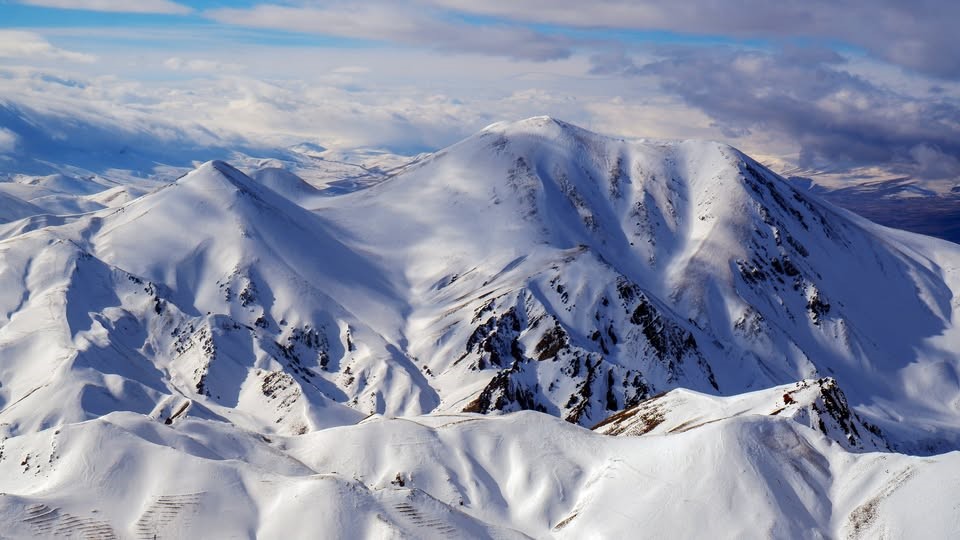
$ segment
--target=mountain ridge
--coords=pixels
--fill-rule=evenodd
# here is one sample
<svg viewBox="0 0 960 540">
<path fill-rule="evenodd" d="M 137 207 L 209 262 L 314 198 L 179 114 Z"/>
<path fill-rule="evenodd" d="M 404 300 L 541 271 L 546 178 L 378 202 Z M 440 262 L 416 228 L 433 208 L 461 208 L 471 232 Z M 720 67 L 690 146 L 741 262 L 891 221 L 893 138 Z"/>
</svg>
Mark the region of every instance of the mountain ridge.
<svg viewBox="0 0 960 540">
<path fill-rule="evenodd" d="M 897 391 L 888 374 L 923 341 L 877 343 L 878 336 L 909 331 L 898 316 L 882 316 L 885 306 L 917 306 L 910 318 L 919 338 L 948 328 L 953 309 L 935 264 L 801 193 L 733 148 L 717 143 L 637 143 L 604 137 L 542 116 L 513 124 L 497 124 L 379 184 L 351 194 L 321 199 L 326 205 L 311 213 L 222 161 L 212 161 L 152 194 L 56 227 L 87 253 L 148 283 L 156 292 L 155 309 L 174 308 L 184 344 L 216 343 L 234 359 L 196 359 L 198 372 L 240 362 L 223 375 L 246 389 L 253 371 L 288 362 L 286 339 L 307 340 L 309 364 L 284 368 L 270 376 L 292 389 L 290 378 L 314 378 L 322 394 L 368 413 L 403 414 L 466 410 L 481 412 L 538 409 L 588 426 L 657 393 L 677 387 L 728 395 L 835 373 L 859 409 L 888 432 L 898 431 L 883 403 Z M 146 358 L 165 359 L 181 345 L 150 345 Z M 948 374 L 956 367 L 934 359 L 933 368 Z M 883 295 L 871 300 L 873 283 L 886 283 Z M 848 269 L 829 269 L 843 256 Z M 919 410 L 931 403 L 919 395 Z M 879 272 L 864 257 L 880 263 Z"/>
<path fill-rule="evenodd" d="M 302 187 L 293 177 L 243 172 L 223 161 L 208 161 L 174 182 L 111 208 L 70 216 L 32 216 L 0 227 L 0 521 L 13 535 L 190 536 L 209 534 L 313 536 L 319 531 L 365 536 L 571 537 L 636 533 L 638 515 L 646 530 L 676 537 L 714 529 L 736 537 L 865 537 L 914 531 L 942 537 L 952 525 L 905 510 L 905 502 L 925 495 L 942 514 L 956 497 L 960 428 L 960 377 L 954 351 L 960 349 L 960 246 L 883 228 L 800 192 L 741 152 L 722 143 L 637 141 L 605 137 L 544 116 L 513 123 L 501 123 L 367 184 L 333 194 L 298 189 L 278 194 L 269 185 Z"/>
<path fill-rule="evenodd" d="M 891 362 L 892 357 L 913 355 L 900 339 L 879 347 L 866 337 L 910 333 L 934 336 L 950 326 L 949 285 L 957 279 L 943 274 L 944 266 L 920 256 L 865 222 L 807 196 L 738 151 L 713 143 L 635 143 L 602 137 L 541 117 L 514 124 L 497 124 L 374 187 L 319 210 L 364 237 L 367 245 L 387 246 L 397 222 L 408 228 L 400 251 L 382 250 L 392 267 L 410 268 L 406 274 L 425 277 L 410 286 L 421 295 L 437 295 L 443 288 L 461 303 L 473 289 L 483 294 L 522 289 L 521 283 L 503 283 L 506 274 L 534 276 L 581 248 L 596 270 L 611 285 L 621 278 L 637 286 L 669 312 L 676 325 L 696 335 L 701 346 L 720 340 L 728 350 L 745 339 L 769 335 L 778 340 L 746 356 L 765 385 L 790 383 L 813 375 L 810 358 L 839 356 L 830 339 L 847 348 L 836 361 L 818 363 L 834 370 L 861 362 Z M 532 294 L 564 318 L 575 292 L 559 277 L 563 292 L 547 293 L 546 285 Z M 794 355 L 789 373 L 760 361 L 770 350 Z M 647 217 L 629 223 L 636 228 L 633 245 L 617 231 L 638 206 Z M 385 227 L 350 220 L 350 215 L 382 214 Z M 901 306 L 917 305 L 916 316 L 906 325 L 894 313 Z M 869 289 L 884 281 L 897 284 L 878 296 Z M 586 301 L 594 305 L 617 297 L 614 291 Z M 687 147 L 698 157 L 707 147 L 709 156 L 681 160 Z M 875 376 L 861 388 L 890 384 Z M 733 380 L 727 392 L 751 388 Z M 444 265 L 435 265 L 433 252 L 443 252 Z M 844 311 L 853 311 L 857 326 L 851 327 Z M 732 317 L 726 329 L 708 326 Z M 580 330 L 581 345 L 595 331 Z M 620 192 L 622 203 L 609 202 L 610 194 Z M 498 352 L 501 359 L 510 357 L 509 345 Z M 855 384 L 853 370 L 840 380 Z M 721 388 L 727 369 L 716 371 Z M 471 331 L 458 338 L 466 344 Z M 925 299 L 918 303 L 915 286 Z M 430 364 L 433 373 L 445 367 Z M 445 356 L 459 358 L 462 350 Z M 597 342 L 586 350 L 602 349 Z M 505 304 L 498 317 L 511 309 Z"/>
</svg>

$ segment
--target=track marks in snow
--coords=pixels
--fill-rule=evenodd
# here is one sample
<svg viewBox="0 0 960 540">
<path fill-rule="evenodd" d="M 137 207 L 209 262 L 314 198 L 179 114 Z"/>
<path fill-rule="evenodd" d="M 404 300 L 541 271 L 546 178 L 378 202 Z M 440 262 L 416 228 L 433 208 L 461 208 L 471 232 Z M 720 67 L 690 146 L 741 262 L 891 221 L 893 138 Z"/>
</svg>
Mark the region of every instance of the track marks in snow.
<svg viewBox="0 0 960 540">
<path fill-rule="evenodd" d="M 913 467 L 908 466 L 887 482 L 879 492 L 868 500 L 853 510 L 848 519 L 848 527 L 847 539 L 854 540 L 865 538 L 875 538 L 879 536 L 872 531 L 880 515 L 878 511 L 881 503 L 907 482 L 916 472 Z"/>
<path fill-rule="evenodd" d="M 187 494 L 175 495 L 163 495 L 157 498 L 144 512 L 134 526 L 135 534 L 138 539 L 148 540 L 167 536 L 167 529 L 175 529 L 170 525 L 177 525 L 176 530 L 181 529 L 198 509 L 203 492 Z M 175 530 L 169 530 L 170 536 L 175 536 Z"/>
<path fill-rule="evenodd" d="M 38 537 L 51 537 L 80 538 L 90 540 L 114 540 L 119 538 L 112 527 L 107 522 L 88 517 L 81 517 L 63 512 L 58 508 L 52 508 L 44 503 L 30 505 L 26 510 L 27 517 L 22 521 L 31 527 Z"/>
<path fill-rule="evenodd" d="M 456 528 L 448 524 L 443 520 L 431 515 L 425 513 L 420 509 L 418 509 L 409 502 L 401 502 L 393 505 L 393 509 L 398 514 L 415 526 L 415 528 L 428 529 L 433 532 L 431 536 L 439 534 L 442 538 L 457 538 L 458 536 Z"/>
</svg>

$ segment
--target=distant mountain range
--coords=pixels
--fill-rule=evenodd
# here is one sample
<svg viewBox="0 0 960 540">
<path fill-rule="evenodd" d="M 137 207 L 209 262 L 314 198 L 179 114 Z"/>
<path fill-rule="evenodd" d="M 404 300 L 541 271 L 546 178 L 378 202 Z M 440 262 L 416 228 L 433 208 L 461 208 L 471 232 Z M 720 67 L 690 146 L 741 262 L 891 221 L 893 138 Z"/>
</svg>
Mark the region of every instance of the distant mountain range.
<svg viewBox="0 0 960 540">
<path fill-rule="evenodd" d="M 926 188 L 920 183 L 910 178 L 900 178 L 871 182 L 857 182 L 848 186 L 831 189 L 811 183 L 807 178 L 789 177 L 798 187 L 811 189 L 819 196 L 836 205 L 850 210 L 879 224 L 945 239 L 960 244 L 960 185 L 944 193 Z"/>
</svg>

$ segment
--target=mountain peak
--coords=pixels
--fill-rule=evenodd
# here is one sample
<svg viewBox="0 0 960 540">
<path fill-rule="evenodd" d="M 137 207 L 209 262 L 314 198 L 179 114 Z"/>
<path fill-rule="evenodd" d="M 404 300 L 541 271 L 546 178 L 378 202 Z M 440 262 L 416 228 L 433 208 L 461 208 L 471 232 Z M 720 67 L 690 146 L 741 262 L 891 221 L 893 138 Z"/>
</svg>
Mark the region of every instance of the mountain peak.
<svg viewBox="0 0 960 540">
<path fill-rule="evenodd" d="M 276 210 L 280 214 L 306 214 L 304 210 L 290 200 L 294 196 L 290 193 L 291 189 L 301 194 L 310 194 L 313 188 L 292 174 L 283 175 L 278 179 L 276 174 L 263 173 L 259 176 L 273 181 L 266 181 L 255 179 L 224 161 L 212 160 L 202 164 L 176 181 L 173 186 L 181 188 L 179 197 L 188 196 L 197 202 L 203 201 L 206 205 L 221 208 L 234 207 L 237 202 L 244 200 L 254 205 L 247 210 L 255 208 Z"/>
<path fill-rule="evenodd" d="M 545 134 L 550 133 L 559 134 L 566 133 L 580 135 L 588 135 L 596 137 L 602 137 L 578 126 L 550 116 L 542 115 L 514 121 L 503 121 L 494 123 L 484 128 L 478 135 L 491 132 L 512 135 L 527 133 L 534 133 Z"/>
<path fill-rule="evenodd" d="M 234 167 L 226 162 L 221 160 L 211 160 L 202 164 L 200 168 L 209 167 L 217 170 L 225 174 L 234 174 L 239 173 L 239 170 Z"/>
<path fill-rule="evenodd" d="M 257 185 L 247 175 L 226 162 L 219 160 L 211 160 L 202 164 L 179 179 L 176 183 L 183 185 L 205 185 L 209 188 L 218 186 L 222 187 L 227 186 L 242 190 L 248 190 Z"/>
</svg>

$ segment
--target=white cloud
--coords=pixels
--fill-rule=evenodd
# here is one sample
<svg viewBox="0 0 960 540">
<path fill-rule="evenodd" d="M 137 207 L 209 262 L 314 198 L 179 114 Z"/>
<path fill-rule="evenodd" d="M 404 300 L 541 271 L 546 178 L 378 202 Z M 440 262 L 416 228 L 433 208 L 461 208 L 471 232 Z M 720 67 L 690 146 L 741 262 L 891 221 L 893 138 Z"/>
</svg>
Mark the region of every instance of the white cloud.
<svg viewBox="0 0 960 540">
<path fill-rule="evenodd" d="M 960 177 L 960 159 L 954 156 L 943 153 L 940 149 L 927 145 L 917 145 L 909 151 L 910 156 L 914 159 L 916 166 L 915 174 L 923 178 L 942 179 L 955 179 Z"/>
<path fill-rule="evenodd" d="M 332 73 L 343 74 L 362 74 L 369 73 L 370 69 L 366 67 L 362 66 L 342 66 L 332 70 Z"/>
<path fill-rule="evenodd" d="M 18 139 L 17 134 L 10 130 L 0 127 L 0 153 L 10 153 L 14 151 L 16 147 Z"/>
<path fill-rule="evenodd" d="M 203 10 L 200 15 L 226 24 L 205 26 L 203 33 L 176 25 L 49 28 L 39 33 L 0 30 L 0 57 L 25 59 L 17 65 L 47 66 L 56 61 L 91 62 L 93 57 L 53 46 L 77 47 L 102 55 L 100 63 L 80 68 L 86 76 L 57 72 L 5 78 L 0 67 L 0 100 L 22 100 L 37 109 L 57 108 L 65 113 L 115 118 L 119 124 L 176 134 L 185 125 L 193 136 L 222 136 L 279 144 L 310 140 L 332 148 L 375 146 L 404 151 L 443 147 L 492 122 L 548 114 L 600 132 L 637 137 L 694 137 L 726 140 L 759 157 L 796 163 L 815 135 L 836 124 L 835 135 L 856 126 L 864 135 L 821 146 L 859 152 L 853 162 L 889 166 L 890 152 L 864 153 L 899 137 L 895 161 L 912 166 L 909 172 L 931 177 L 959 170 L 957 144 L 936 134 L 956 131 L 959 83 L 911 73 L 863 52 L 838 54 L 825 47 L 768 48 L 737 45 L 640 43 L 601 29 L 615 27 L 635 30 L 649 27 L 716 36 L 760 36 L 765 21 L 796 3 L 728 13 L 710 2 L 705 16 L 679 4 L 599 0 L 587 10 L 572 0 L 550 0 L 469 2 L 458 0 L 372 0 L 360 3 L 343 0 L 256 0 L 241 8 Z M 104 9 L 155 10 L 174 2 L 30 0 L 35 3 Z M 329 45 L 297 35 L 265 45 L 263 29 L 301 32 L 342 37 Z M 788 114 L 795 95 L 826 120 L 813 122 L 807 112 Z M 547 22 L 582 30 L 565 36 L 562 28 L 544 31 L 530 22 Z M 785 129 L 774 121 L 789 117 L 803 129 Z M 800 21 L 794 35 L 813 33 L 810 21 Z M 727 65 L 716 60 L 724 50 L 732 59 Z M 822 8 L 829 0 L 810 0 Z"/>
<path fill-rule="evenodd" d="M 0 30 L 0 58 L 34 59 L 63 60 L 73 62 L 90 63 L 96 61 L 96 56 L 66 50 L 55 47 L 42 36 L 37 33 L 13 30 Z"/>
<path fill-rule="evenodd" d="M 645 138 L 703 138 L 724 140 L 763 160 L 797 164 L 801 142 L 793 131 L 767 129 L 750 123 L 749 129 L 733 129 L 722 115 L 684 99 L 685 94 L 663 89 L 669 75 L 639 69 L 663 58 L 651 52 L 630 53 L 623 58 L 634 70 L 614 69 L 591 73 L 597 62 L 592 50 L 553 62 L 391 46 L 340 47 L 244 45 L 242 51 L 215 32 L 193 39 L 172 28 L 169 36 L 155 28 L 149 40 L 176 45 L 166 48 L 114 47 L 96 65 L 80 67 L 87 75 L 54 71 L 5 78 L 0 67 L 0 96 L 5 100 L 24 102 L 35 109 L 113 118 L 122 125 L 168 133 L 189 132 L 193 136 L 221 137 L 271 145 L 285 145 L 310 140 L 334 149 L 380 147 L 399 152 L 413 152 L 444 147 L 492 122 L 548 114 L 602 133 Z M 861 111 L 868 105 L 859 93 L 827 93 L 819 103 L 826 109 Z M 928 177 L 937 173 L 937 154 L 920 147 L 901 159 L 923 164 L 919 169 Z M 770 79 L 770 74 L 759 77 L 755 63 L 740 60 L 721 73 L 753 73 L 748 79 Z M 788 88 L 804 93 L 803 66 L 797 66 Z M 902 90 L 907 97 L 931 92 L 928 84 L 917 83 Z M 945 155 L 955 155 L 951 145 L 934 140 L 930 147 Z M 87 35 L 49 34 L 70 44 Z M 859 69 L 866 81 L 878 78 L 871 65 Z M 880 86 L 898 80 L 896 72 L 884 73 Z M 828 64 L 830 70 L 841 72 L 852 64 Z M 890 113 L 909 119 L 912 111 L 898 109 Z M 704 53 L 689 46 L 692 57 L 703 59 Z M 228 29 L 241 35 L 247 30 Z"/>
<path fill-rule="evenodd" d="M 333 56 L 325 50 L 253 48 L 242 56 L 248 68 L 241 73 L 215 72 L 193 60 L 132 51 L 110 58 L 110 66 L 137 65 L 149 74 L 148 82 L 137 82 L 135 73 L 128 76 L 96 76 L 22 68 L 0 68 L 0 96 L 38 110 L 100 122 L 107 120 L 127 130 L 148 130 L 158 133 L 189 133 L 191 137 L 217 137 L 283 146 L 309 140 L 334 149 L 379 147 L 401 152 L 414 152 L 445 147 L 495 121 L 511 121 L 544 113 L 603 133 L 643 137 L 691 136 L 718 137 L 702 114 L 676 100 L 644 101 L 654 84 L 638 80 L 616 84 L 608 77 L 583 77 L 590 61 L 584 56 L 547 64 L 488 56 L 477 57 L 403 49 L 344 50 Z M 225 64 L 237 56 L 230 50 L 221 55 L 207 54 L 202 62 Z M 167 81 L 157 78 L 156 65 L 180 70 Z"/>
<path fill-rule="evenodd" d="M 185 59 L 178 57 L 172 57 L 162 62 L 165 68 L 176 71 L 185 71 L 210 74 L 214 73 L 233 72 L 244 70 L 244 66 L 232 63 L 223 63 L 211 60 L 197 59 Z"/>
<path fill-rule="evenodd" d="M 21 0 L 21 3 L 36 6 L 80 10 L 110 12 L 169 14 L 187 14 L 193 11 L 190 7 L 167 0 Z"/>
</svg>

